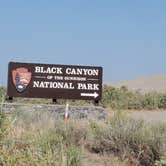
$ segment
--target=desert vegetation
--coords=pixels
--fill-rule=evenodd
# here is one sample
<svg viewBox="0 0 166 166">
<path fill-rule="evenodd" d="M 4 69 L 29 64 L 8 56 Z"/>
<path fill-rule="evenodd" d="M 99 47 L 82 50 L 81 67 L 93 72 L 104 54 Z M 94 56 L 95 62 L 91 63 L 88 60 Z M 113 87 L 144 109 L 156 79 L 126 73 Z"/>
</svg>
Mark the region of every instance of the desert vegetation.
<svg viewBox="0 0 166 166">
<path fill-rule="evenodd" d="M 95 155 L 95 158 L 107 156 L 107 159 L 105 163 L 102 162 L 105 160 L 99 161 L 94 165 L 104 165 L 109 166 L 114 165 L 142 165 L 146 166 L 161 165 L 160 158 L 164 164 L 165 162 L 164 158 L 166 150 L 166 124 L 156 124 L 158 125 L 147 124 L 143 121 L 133 120 L 129 118 L 118 110 L 114 117 L 106 121 L 101 122 L 80 120 L 71 120 L 66 124 L 61 120 L 55 120 L 53 113 L 46 111 L 38 111 L 24 110 L 20 109 L 8 114 L 1 112 L 0 117 L 0 165 L 10 166 L 13 165 L 42 165 L 73 166 L 88 165 L 91 156 Z M 116 160 L 112 159 L 116 158 Z"/>
<path fill-rule="evenodd" d="M 126 109 L 134 109 L 138 110 L 145 109 L 166 109 L 166 94 L 162 93 L 152 93 L 144 94 L 137 92 L 131 92 L 126 87 L 116 88 L 104 86 L 103 91 L 103 98 L 100 104 L 102 106 L 112 108 L 116 114 L 104 121 L 73 120 L 69 120 L 66 125 L 62 119 L 57 120 L 54 116 L 54 112 L 33 110 L 22 107 L 12 112 L 4 113 L 2 110 L 3 103 L 5 99 L 6 89 L 1 87 L 0 92 L 1 107 L 0 114 L 0 165 L 4 166 L 19 165 L 27 166 L 32 165 L 41 165 L 70 166 L 85 166 L 89 165 L 104 166 L 115 166 L 119 165 L 126 166 L 162 166 L 166 165 L 166 124 L 162 123 L 152 124 L 145 122 L 142 120 L 135 120 L 128 117 L 123 110 Z M 35 100 L 19 99 L 22 102 L 43 103 L 44 100 L 36 99 Z M 92 104 L 91 102 L 79 101 L 80 102 L 70 101 L 77 105 Z M 45 103 L 50 102 L 47 99 Z M 65 101 L 61 101 L 62 105 Z"/>
<path fill-rule="evenodd" d="M 162 109 L 166 109 L 166 93 L 164 92 L 162 93 L 156 92 L 142 93 L 138 91 L 132 91 L 128 90 L 125 86 L 123 86 L 120 88 L 115 88 L 110 86 L 106 86 L 106 84 L 103 88 L 103 98 L 101 102 L 101 104 L 105 107 L 109 107 L 113 109 L 118 109 L 125 110 L 123 109 L 135 110 L 153 110 Z"/>
</svg>

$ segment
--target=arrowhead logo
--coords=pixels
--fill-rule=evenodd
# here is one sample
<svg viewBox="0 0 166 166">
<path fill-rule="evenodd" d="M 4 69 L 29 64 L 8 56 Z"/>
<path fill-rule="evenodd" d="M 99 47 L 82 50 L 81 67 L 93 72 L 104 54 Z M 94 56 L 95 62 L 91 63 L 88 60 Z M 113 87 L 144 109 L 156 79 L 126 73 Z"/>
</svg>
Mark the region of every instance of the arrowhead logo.
<svg viewBox="0 0 166 166">
<path fill-rule="evenodd" d="M 17 68 L 17 69 L 12 71 L 12 79 L 15 86 L 18 92 L 20 92 L 20 93 L 24 91 L 27 87 L 30 82 L 32 75 L 32 73 L 27 71 L 29 70 L 26 68 L 20 67 L 22 68 Z"/>
</svg>

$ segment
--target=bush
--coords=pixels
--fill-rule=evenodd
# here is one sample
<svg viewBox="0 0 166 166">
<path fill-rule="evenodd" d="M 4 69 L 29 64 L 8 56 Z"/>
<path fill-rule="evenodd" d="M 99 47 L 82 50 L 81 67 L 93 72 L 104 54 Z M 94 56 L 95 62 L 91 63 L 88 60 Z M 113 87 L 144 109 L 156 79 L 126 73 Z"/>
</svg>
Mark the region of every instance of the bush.
<svg viewBox="0 0 166 166">
<path fill-rule="evenodd" d="M 164 93 L 159 93 L 153 92 L 144 94 L 139 92 L 140 91 L 129 91 L 126 87 L 122 86 L 121 88 L 114 88 L 110 86 L 106 86 L 106 84 L 103 88 L 103 97 L 101 103 L 104 107 L 110 107 L 113 109 L 130 109 L 139 110 L 144 109 L 149 110 L 162 109 L 166 109 L 166 94 Z"/>
<path fill-rule="evenodd" d="M 81 152 L 79 148 L 75 146 L 72 146 L 68 148 L 67 151 L 67 166 L 79 166 L 80 164 L 81 156 Z"/>
<path fill-rule="evenodd" d="M 163 154 L 165 150 L 166 136 L 166 126 L 161 124 L 155 125 L 149 125 L 142 121 L 137 121 L 130 119 L 126 119 L 116 118 L 116 120 L 113 120 L 110 124 L 105 126 L 106 127 L 96 127 L 93 141 L 89 146 L 91 151 L 97 153 L 104 154 L 104 153 L 117 155 L 118 156 L 123 160 L 127 158 L 133 158 L 137 160 L 138 160 L 140 165 L 149 166 L 154 165 L 156 161 L 156 160 L 160 160 L 160 158 Z M 94 131 L 94 128 L 91 129 Z"/>
<path fill-rule="evenodd" d="M 158 99 L 159 97 L 157 93 L 148 93 L 144 95 L 143 98 L 143 108 L 146 109 L 151 110 L 158 109 Z"/>
<path fill-rule="evenodd" d="M 160 94 L 159 97 L 158 108 L 161 109 L 166 109 L 166 94 Z"/>
<path fill-rule="evenodd" d="M 6 117 L 4 113 L 2 112 L 0 112 L 0 140 L 5 136 L 6 126 L 5 121 L 6 123 Z"/>
</svg>

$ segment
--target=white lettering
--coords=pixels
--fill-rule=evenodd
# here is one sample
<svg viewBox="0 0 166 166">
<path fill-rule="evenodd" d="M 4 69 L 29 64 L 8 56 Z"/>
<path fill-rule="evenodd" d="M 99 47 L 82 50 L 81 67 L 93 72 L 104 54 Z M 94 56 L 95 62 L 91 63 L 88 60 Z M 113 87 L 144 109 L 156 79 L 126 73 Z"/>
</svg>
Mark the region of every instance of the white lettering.
<svg viewBox="0 0 166 166">
<path fill-rule="evenodd" d="M 39 81 L 34 81 L 33 84 L 33 88 L 38 88 L 39 86 Z"/>
<path fill-rule="evenodd" d="M 78 83 L 77 86 L 78 89 L 83 90 L 99 90 L 99 84 L 95 84 L 87 83 L 89 84 L 82 83 Z"/>
<path fill-rule="evenodd" d="M 43 68 L 45 67 L 36 66 L 35 69 L 35 73 L 41 73 L 54 74 L 63 74 L 62 69 L 63 68 L 55 67 L 51 67 Z"/>
<path fill-rule="evenodd" d="M 35 73 L 40 73 L 40 68 L 42 67 L 36 66 L 35 69 Z"/>
<path fill-rule="evenodd" d="M 74 89 L 75 87 L 74 88 L 73 83 L 61 82 L 46 82 L 40 81 L 42 82 L 38 81 L 34 81 L 33 84 L 33 88 L 50 88 L 65 89 Z"/>
<path fill-rule="evenodd" d="M 98 76 L 99 74 L 99 70 L 97 69 L 84 69 L 76 68 L 78 69 L 72 68 L 67 68 L 66 70 L 66 74 L 71 75 L 83 75 L 87 76 L 85 75 L 94 76 Z"/>
</svg>

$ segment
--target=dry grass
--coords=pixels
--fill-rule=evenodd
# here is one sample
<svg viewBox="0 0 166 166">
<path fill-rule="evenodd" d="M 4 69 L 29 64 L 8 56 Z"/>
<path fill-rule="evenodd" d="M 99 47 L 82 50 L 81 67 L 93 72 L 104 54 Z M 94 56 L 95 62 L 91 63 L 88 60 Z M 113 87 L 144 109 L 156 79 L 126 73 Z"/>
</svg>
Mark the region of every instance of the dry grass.
<svg viewBox="0 0 166 166">
<path fill-rule="evenodd" d="M 7 122 L 5 136 L 0 141 L 0 160 L 3 165 L 11 166 L 12 165 L 38 165 L 76 166 L 85 166 L 89 165 L 102 166 L 128 166 L 143 165 L 148 166 L 152 165 L 165 153 L 165 147 L 166 125 L 148 125 L 141 121 L 130 120 L 124 113 L 119 113 L 106 122 L 86 121 L 70 121 L 66 126 L 62 120 L 55 121 L 53 114 L 46 111 L 41 112 L 37 111 L 21 110 L 7 116 Z"/>
</svg>

